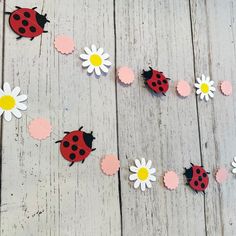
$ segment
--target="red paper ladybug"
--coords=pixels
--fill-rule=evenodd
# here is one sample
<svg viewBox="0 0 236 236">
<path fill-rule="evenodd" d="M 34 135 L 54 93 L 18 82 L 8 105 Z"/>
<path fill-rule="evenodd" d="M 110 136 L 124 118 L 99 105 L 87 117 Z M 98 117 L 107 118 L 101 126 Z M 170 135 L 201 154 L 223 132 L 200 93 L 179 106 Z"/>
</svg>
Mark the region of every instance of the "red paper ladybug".
<svg viewBox="0 0 236 236">
<path fill-rule="evenodd" d="M 46 19 L 47 14 L 43 15 L 39 14 L 36 10 L 35 12 L 36 7 L 32 8 L 33 9 L 25 8 L 21 8 L 17 6 L 15 7 L 18 9 L 12 12 L 7 12 L 5 13 L 10 15 L 9 20 L 10 27 L 11 27 L 14 32 L 18 35 L 20 36 L 16 38 L 19 39 L 23 37 L 31 38 L 31 40 L 40 35 L 43 33 L 47 33 L 49 31 L 44 31 L 44 27 L 46 23 L 51 21 Z"/>
<path fill-rule="evenodd" d="M 156 70 L 154 70 L 150 67 L 149 66 L 150 70 L 148 71 L 143 70 L 143 72 L 142 76 L 144 77 L 145 81 L 145 85 L 155 93 L 162 93 L 164 96 L 167 91 L 168 91 L 169 87 L 169 82 L 170 78 L 166 78 L 163 74 L 163 72 L 160 72 Z"/>
<path fill-rule="evenodd" d="M 189 185 L 192 189 L 198 193 L 200 191 L 204 192 L 205 194 L 205 189 L 207 188 L 209 181 L 208 174 L 211 174 L 208 172 L 206 172 L 202 166 L 198 166 L 191 163 L 192 167 L 188 169 L 185 168 L 185 172 L 184 175 L 186 176 L 187 180 L 187 185 Z"/>
<path fill-rule="evenodd" d="M 93 132 L 89 133 L 82 131 L 83 126 L 79 128 L 81 129 L 70 132 L 65 132 L 66 134 L 63 139 L 56 142 L 56 143 L 60 143 L 60 151 L 62 155 L 67 161 L 71 162 L 70 166 L 71 166 L 76 162 L 82 161 L 82 164 L 87 157 L 88 157 L 91 152 L 92 151 L 96 150 L 96 148 L 92 149 L 92 142 L 96 138 L 92 136 Z"/>
</svg>

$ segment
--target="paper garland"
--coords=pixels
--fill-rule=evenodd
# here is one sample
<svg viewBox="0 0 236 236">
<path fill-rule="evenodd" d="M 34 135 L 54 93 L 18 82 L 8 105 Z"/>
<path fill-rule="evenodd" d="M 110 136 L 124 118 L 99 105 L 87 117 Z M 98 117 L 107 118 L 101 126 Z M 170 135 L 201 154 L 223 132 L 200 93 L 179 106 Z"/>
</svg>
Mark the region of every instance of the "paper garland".
<svg viewBox="0 0 236 236">
<path fill-rule="evenodd" d="M 102 159 L 101 164 L 101 169 L 104 174 L 109 176 L 113 175 L 117 173 L 120 167 L 120 162 L 116 156 L 112 155 L 107 155 Z"/>
</svg>

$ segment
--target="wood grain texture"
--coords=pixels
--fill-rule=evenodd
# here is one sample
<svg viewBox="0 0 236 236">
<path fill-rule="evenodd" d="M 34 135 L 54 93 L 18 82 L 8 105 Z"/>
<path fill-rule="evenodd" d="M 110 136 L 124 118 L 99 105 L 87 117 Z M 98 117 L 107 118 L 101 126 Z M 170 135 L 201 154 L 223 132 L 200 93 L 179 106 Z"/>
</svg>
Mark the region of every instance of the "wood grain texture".
<svg viewBox="0 0 236 236">
<path fill-rule="evenodd" d="M 214 175 L 217 168 L 221 166 L 229 167 L 235 155 L 236 129 L 235 120 L 235 94 L 229 97 L 222 96 L 217 88 L 214 99 L 206 104 L 204 101 L 198 101 L 200 135 L 203 164 L 212 172 L 210 179 L 210 186 L 205 197 L 206 231 L 208 235 L 236 235 L 236 229 L 235 220 L 236 215 L 235 198 L 235 192 L 236 184 L 235 179 L 231 174 L 229 181 L 220 187 L 214 180 Z M 192 26 L 193 30 L 193 42 L 195 59 L 196 77 L 202 74 L 209 75 L 215 82 L 216 88 L 221 80 L 231 80 L 234 91 L 236 88 L 235 78 L 236 73 L 235 64 L 236 64 L 235 53 L 235 32 L 236 28 L 235 23 L 236 8 L 235 1 L 217 1 L 191 1 Z"/>
<path fill-rule="evenodd" d="M 2 189 L 1 228 L 1 235 L 63 235 L 121 235 L 118 184 L 118 176 L 109 177 L 102 174 L 99 166 L 102 155 L 109 153 L 117 154 L 116 127 L 116 108 L 114 74 L 112 69 L 106 78 L 96 79 L 87 75 L 85 70 L 82 70 L 79 54 L 83 52 L 83 46 L 89 46 L 93 43 L 99 46 L 104 46 L 111 56 L 111 61 L 114 61 L 113 3 L 109 1 L 85 1 L 71 0 L 66 3 L 62 0 L 50 1 L 16 1 L 7 1 L 7 10 L 13 10 L 15 5 L 30 7 L 38 6 L 40 12 L 48 13 L 51 23 L 45 27 L 51 34 L 45 34 L 40 38 L 36 38 L 32 42 L 28 39 L 22 39 L 16 42 L 16 36 L 6 23 L 5 63 L 4 79 L 14 85 L 19 85 L 24 93 L 28 94 L 28 110 L 21 119 L 3 123 Z M 70 167 L 68 162 L 61 157 L 58 146 L 55 142 L 64 136 L 63 132 L 78 129 L 82 124 L 89 133 L 92 129 L 96 138 L 94 145 L 97 149 L 83 164 L 77 163 Z M 53 135 L 46 141 L 39 142 L 32 139 L 27 132 L 27 126 L 32 118 L 43 117 L 51 120 L 53 127 Z M 65 56 L 58 53 L 53 46 L 54 37 L 59 34 L 72 35 L 78 48 L 73 55 Z"/>
</svg>

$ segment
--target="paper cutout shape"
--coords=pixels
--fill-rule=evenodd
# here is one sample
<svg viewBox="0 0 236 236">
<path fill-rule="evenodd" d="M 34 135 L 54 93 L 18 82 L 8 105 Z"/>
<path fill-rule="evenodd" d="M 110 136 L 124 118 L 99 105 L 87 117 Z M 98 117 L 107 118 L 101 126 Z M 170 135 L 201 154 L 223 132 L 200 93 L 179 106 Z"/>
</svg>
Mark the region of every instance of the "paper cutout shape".
<svg viewBox="0 0 236 236">
<path fill-rule="evenodd" d="M 116 174 L 120 167 L 120 162 L 116 156 L 112 155 L 107 155 L 102 159 L 101 164 L 101 169 L 103 173 L 109 176 Z"/>
<path fill-rule="evenodd" d="M 131 181 L 135 181 L 134 184 L 134 188 L 136 189 L 140 186 L 141 186 L 141 190 L 144 191 L 145 191 L 147 186 L 147 188 L 151 188 L 152 186 L 151 181 L 156 181 L 156 177 L 153 175 L 156 171 L 156 169 L 155 168 L 151 168 L 152 164 L 152 161 L 150 160 L 147 161 L 147 164 L 144 158 L 143 159 L 142 157 L 141 162 L 137 159 L 135 161 L 135 165 L 137 166 L 130 166 L 130 171 L 136 174 L 130 174 L 129 178 Z"/>
<path fill-rule="evenodd" d="M 87 71 L 91 75 L 94 71 L 97 76 L 101 76 L 101 73 L 108 73 L 108 69 L 111 65 L 111 62 L 107 60 L 110 57 L 109 54 L 105 53 L 103 48 L 96 49 L 98 48 L 94 45 L 92 45 L 91 48 L 85 47 L 84 50 L 86 53 L 87 54 L 82 54 L 81 53 L 80 58 L 85 61 L 82 63 L 82 67 L 87 68 L 88 68 Z"/>
<path fill-rule="evenodd" d="M 162 71 L 160 72 L 156 70 L 154 70 L 150 67 L 149 66 L 150 70 L 148 71 L 143 70 L 143 74 L 142 75 L 144 78 L 144 82 L 147 87 L 153 92 L 158 94 L 162 94 L 165 95 L 169 88 L 169 82 L 170 78 L 166 78 Z"/>
<path fill-rule="evenodd" d="M 55 37 L 54 45 L 58 52 L 63 53 L 61 54 L 65 54 L 67 55 L 73 53 L 73 52 L 75 49 L 75 44 L 73 38 L 72 38 L 68 36 L 62 35 Z"/>
<path fill-rule="evenodd" d="M 232 163 L 231 163 L 234 168 L 232 169 L 232 173 L 235 174 L 236 174 L 236 156 L 235 156 Z"/>
<path fill-rule="evenodd" d="M 0 91 L 0 117 L 3 113 L 4 115 L 4 119 L 7 121 L 11 121 L 12 117 L 12 113 L 16 118 L 21 118 L 22 116 L 20 110 L 24 111 L 28 108 L 27 107 L 23 102 L 27 100 L 27 95 L 19 95 L 21 90 L 19 87 L 15 87 L 12 91 L 9 84 L 10 83 L 5 82 L 3 86 L 3 91 L 1 88 Z"/>
<path fill-rule="evenodd" d="M 228 173 L 227 169 L 226 169 L 223 167 L 222 167 L 218 169 L 216 173 L 216 181 L 220 184 L 226 181 L 228 177 Z"/>
<path fill-rule="evenodd" d="M 179 183 L 179 178 L 177 174 L 173 171 L 170 171 L 166 172 L 163 179 L 165 187 L 169 189 L 169 190 L 173 190 L 177 188 Z"/>
<path fill-rule="evenodd" d="M 192 167 L 191 167 L 188 169 L 185 168 L 185 172 L 184 175 L 186 176 L 187 182 L 186 184 L 190 186 L 194 191 L 198 193 L 200 191 L 202 191 L 204 194 L 209 182 L 209 179 L 208 174 L 211 174 L 208 172 L 206 172 L 202 166 L 198 166 L 191 163 Z"/>
<path fill-rule="evenodd" d="M 200 99 L 202 100 L 205 99 L 205 101 L 208 101 L 209 99 L 214 97 L 214 93 L 216 90 L 214 86 L 213 87 L 214 81 L 210 80 L 210 77 L 204 77 L 206 76 L 202 74 L 202 76 L 201 78 L 197 78 L 197 83 L 196 83 L 193 85 L 197 88 L 196 93 L 198 95 L 200 95 Z"/>
<path fill-rule="evenodd" d="M 11 12 L 7 12 L 4 14 L 10 14 L 9 21 L 10 26 L 14 32 L 18 35 L 17 39 L 19 39 L 23 37 L 31 38 L 31 40 L 40 35 L 43 33 L 47 33 L 49 31 L 44 31 L 45 23 L 50 22 L 47 18 L 47 14 L 43 15 L 42 15 L 35 10 L 37 7 L 31 8 L 33 9 L 25 8 L 21 8 L 17 6 L 15 11 Z"/>
<path fill-rule="evenodd" d="M 126 67 L 120 67 L 117 72 L 118 78 L 121 82 L 127 85 L 131 84 L 132 83 L 133 83 L 135 77 L 134 72 L 131 68 L 124 66 Z"/>
<path fill-rule="evenodd" d="M 177 91 L 180 96 L 185 97 L 189 96 L 191 93 L 191 88 L 188 82 L 184 80 L 180 80 L 177 84 L 177 88 L 176 86 Z"/>
<path fill-rule="evenodd" d="M 64 139 L 56 141 L 56 143 L 60 143 L 60 151 L 62 155 L 67 161 L 71 162 L 70 166 L 71 166 L 76 162 L 82 161 L 82 164 L 87 157 L 88 157 L 91 152 L 96 150 L 96 148 L 92 148 L 92 143 L 95 138 L 92 131 L 89 133 L 82 131 L 83 126 L 77 130 L 69 132 L 64 132 L 66 135 L 62 138 Z"/>
<path fill-rule="evenodd" d="M 28 128 L 30 136 L 35 139 L 39 140 L 43 140 L 49 137 L 52 131 L 52 127 L 49 121 L 45 119 L 42 118 L 38 118 L 31 121 Z"/>
<path fill-rule="evenodd" d="M 228 96 L 230 96 L 232 93 L 232 85 L 230 81 L 226 80 L 224 81 L 222 81 L 220 85 L 220 89 L 223 95 Z"/>
</svg>

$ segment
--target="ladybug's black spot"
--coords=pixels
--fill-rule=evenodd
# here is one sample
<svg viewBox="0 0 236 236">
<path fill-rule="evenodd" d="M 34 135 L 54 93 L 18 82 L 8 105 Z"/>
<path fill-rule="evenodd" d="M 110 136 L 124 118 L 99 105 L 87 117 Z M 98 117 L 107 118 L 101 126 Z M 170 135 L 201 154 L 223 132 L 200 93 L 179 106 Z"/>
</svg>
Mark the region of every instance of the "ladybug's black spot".
<svg viewBox="0 0 236 236">
<path fill-rule="evenodd" d="M 85 153 L 85 152 L 82 148 L 79 152 L 80 155 L 84 155 Z"/>
<path fill-rule="evenodd" d="M 202 177 L 200 175 L 198 178 L 199 181 L 202 181 Z"/>
<path fill-rule="evenodd" d="M 28 12 L 24 12 L 24 16 L 28 18 L 30 18 L 30 13 Z"/>
<path fill-rule="evenodd" d="M 30 31 L 34 33 L 35 31 L 36 33 L 36 28 L 33 26 L 31 26 L 30 29 Z"/>
<path fill-rule="evenodd" d="M 159 79 L 157 82 L 158 85 L 161 85 L 161 81 Z"/>
<path fill-rule="evenodd" d="M 160 86 L 159 89 L 162 93 L 163 89 L 162 86 L 161 88 Z"/>
<path fill-rule="evenodd" d="M 17 14 L 13 15 L 13 17 L 15 20 L 19 20 L 20 18 L 21 17 Z"/>
<path fill-rule="evenodd" d="M 194 184 L 196 186 L 198 186 L 198 181 L 195 181 Z"/>
<path fill-rule="evenodd" d="M 205 173 L 203 173 L 203 177 L 207 177 L 207 174 Z"/>
<path fill-rule="evenodd" d="M 25 27 L 26 26 L 28 25 L 28 21 L 27 20 L 23 20 L 22 23 Z"/>
<path fill-rule="evenodd" d="M 73 151 L 75 151 L 79 148 L 75 145 L 73 145 L 72 148 Z"/>
<path fill-rule="evenodd" d="M 73 160 L 75 159 L 76 155 L 73 153 L 70 154 L 70 159 Z"/>
<path fill-rule="evenodd" d="M 64 141 L 63 144 L 64 147 L 69 147 L 69 145 L 70 145 L 68 141 Z"/>
<path fill-rule="evenodd" d="M 74 142 L 77 142 L 78 140 L 78 136 L 74 135 L 72 138 Z"/>
<path fill-rule="evenodd" d="M 156 87 L 154 86 L 156 86 L 156 82 L 152 82 L 152 86 Z"/>
<path fill-rule="evenodd" d="M 25 29 L 22 27 L 20 27 L 19 30 L 20 33 L 24 34 L 25 33 Z"/>
<path fill-rule="evenodd" d="M 156 75 L 157 78 L 161 78 L 161 75 L 159 74 Z"/>
<path fill-rule="evenodd" d="M 201 185 L 201 188 L 205 188 L 205 184 L 203 182 Z"/>
<path fill-rule="evenodd" d="M 167 84 L 167 80 L 164 79 L 163 82 L 165 84 Z"/>
<path fill-rule="evenodd" d="M 200 169 L 197 169 L 196 172 L 198 174 L 200 174 Z"/>
</svg>

